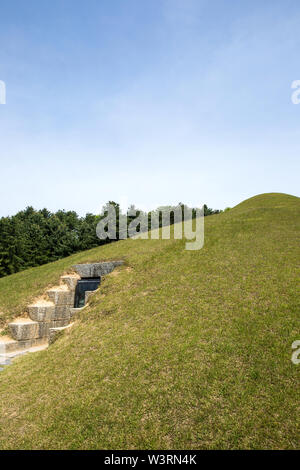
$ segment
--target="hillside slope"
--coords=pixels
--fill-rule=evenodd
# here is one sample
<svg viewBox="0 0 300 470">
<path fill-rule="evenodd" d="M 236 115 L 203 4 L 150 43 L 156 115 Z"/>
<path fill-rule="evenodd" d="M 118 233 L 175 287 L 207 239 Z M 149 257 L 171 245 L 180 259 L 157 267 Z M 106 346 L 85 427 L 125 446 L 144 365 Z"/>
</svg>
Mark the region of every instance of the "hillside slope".
<svg viewBox="0 0 300 470">
<path fill-rule="evenodd" d="M 125 265 L 106 277 L 98 292 L 70 330 L 47 350 L 20 358 L 0 374 L 0 448 L 82 449 L 87 448 L 124 449 L 283 448 L 299 448 L 299 367 L 291 363 L 292 341 L 300 339 L 298 282 L 299 274 L 299 260 L 300 198 L 281 194 L 265 194 L 247 200 L 228 212 L 205 218 L 205 247 L 198 251 L 184 251 L 185 240 L 126 240 L 95 249 L 43 266 L 0 279 L 0 307 L 2 323 L 22 312 L 25 305 L 51 285 L 74 264 L 112 259 L 125 259 Z"/>
</svg>

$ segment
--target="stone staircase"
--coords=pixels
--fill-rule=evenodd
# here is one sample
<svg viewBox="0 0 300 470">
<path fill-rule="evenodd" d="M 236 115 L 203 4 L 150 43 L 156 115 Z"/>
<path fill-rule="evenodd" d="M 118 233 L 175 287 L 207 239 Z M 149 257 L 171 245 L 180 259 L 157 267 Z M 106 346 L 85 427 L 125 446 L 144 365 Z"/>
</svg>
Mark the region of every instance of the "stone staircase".
<svg viewBox="0 0 300 470">
<path fill-rule="evenodd" d="M 28 316 L 17 318 L 8 325 L 10 336 L 0 337 L 0 367 L 9 363 L 10 359 L 18 355 L 28 352 L 33 352 L 47 348 L 63 330 L 72 326 L 72 319 L 78 310 L 83 310 L 74 308 L 75 291 L 78 280 L 86 278 L 97 277 L 101 277 L 110 272 L 117 266 L 122 265 L 122 261 L 87 264 L 73 266 L 75 273 L 67 275 L 61 276 L 59 286 L 48 289 L 43 297 L 28 307 Z M 91 293 L 92 292 L 86 292 L 86 302 Z"/>
<path fill-rule="evenodd" d="M 0 355 L 7 355 L 12 357 L 17 353 L 41 349 L 47 346 L 61 329 L 70 326 L 71 320 L 76 310 L 74 308 L 74 299 L 76 286 L 77 282 L 80 277 L 77 273 L 72 275 L 62 276 L 61 281 L 59 286 L 49 289 L 43 298 L 28 306 L 28 316 L 17 318 L 8 325 L 9 332 L 11 337 L 0 337 Z"/>
</svg>

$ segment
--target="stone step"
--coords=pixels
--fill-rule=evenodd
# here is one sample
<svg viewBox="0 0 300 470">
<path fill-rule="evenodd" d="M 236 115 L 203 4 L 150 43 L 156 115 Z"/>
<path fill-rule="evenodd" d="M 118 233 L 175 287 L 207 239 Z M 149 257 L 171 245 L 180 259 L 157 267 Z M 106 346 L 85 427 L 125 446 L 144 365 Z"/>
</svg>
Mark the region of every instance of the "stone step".
<svg viewBox="0 0 300 470">
<path fill-rule="evenodd" d="M 30 318 L 34 321 L 48 323 L 52 321 L 65 320 L 69 321 L 71 316 L 70 311 L 71 307 L 68 305 L 63 305 L 55 306 L 53 302 L 49 301 L 47 306 L 46 302 L 44 303 L 37 303 L 28 307 L 28 311 Z"/>
<path fill-rule="evenodd" d="M 12 339 L 7 337 L 5 337 L 0 339 L 0 356 L 14 357 L 17 354 L 23 353 L 29 351 L 39 350 L 39 348 L 46 348 L 48 345 L 48 339 L 42 338 L 28 340 L 18 341 Z"/>
<path fill-rule="evenodd" d="M 30 317 L 33 321 L 40 322 L 49 322 L 54 319 L 55 313 L 55 306 L 53 302 L 45 300 L 41 300 L 36 302 L 28 307 L 28 312 Z"/>
<path fill-rule="evenodd" d="M 30 319 L 23 318 L 19 318 L 8 324 L 11 335 L 14 339 L 18 341 L 36 339 L 41 337 L 40 332 L 40 323 L 34 321 Z"/>
<path fill-rule="evenodd" d="M 74 298 L 75 296 L 74 291 L 68 289 L 68 285 L 64 284 L 63 285 L 50 289 L 46 292 L 50 300 L 51 301 L 57 306 L 66 305 L 70 307 L 74 307 Z"/>
<path fill-rule="evenodd" d="M 0 355 L 4 355 L 11 352 L 18 350 L 19 346 L 18 341 L 12 339 L 12 338 L 6 336 L 0 338 Z"/>
<path fill-rule="evenodd" d="M 48 339 L 49 335 L 49 331 L 51 328 L 64 327 L 68 325 L 70 320 L 70 316 L 64 319 L 54 320 L 46 323 L 42 322 L 35 322 L 29 319 L 18 319 L 8 325 L 11 335 L 13 339 L 19 341 L 35 339 L 44 338 Z"/>
</svg>

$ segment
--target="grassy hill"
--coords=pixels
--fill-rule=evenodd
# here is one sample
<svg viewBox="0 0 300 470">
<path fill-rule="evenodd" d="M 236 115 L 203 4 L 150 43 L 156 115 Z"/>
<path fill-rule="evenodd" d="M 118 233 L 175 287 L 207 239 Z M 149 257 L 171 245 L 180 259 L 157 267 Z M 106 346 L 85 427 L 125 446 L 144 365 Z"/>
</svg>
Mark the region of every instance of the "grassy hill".
<svg viewBox="0 0 300 470">
<path fill-rule="evenodd" d="M 0 319 L 4 327 L 8 319 L 22 312 L 25 306 L 49 286 L 57 283 L 60 275 L 76 263 L 118 259 L 124 259 L 127 264 L 106 277 L 98 292 L 70 330 L 47 350 L 19 358 L 0 374 L 0 448 L 83 449 L 90 448 L 121 449 L 176 449 L 299 448 L 299 367 L 291 363 L 292 341 L 300 339 L 299 314 L 300 198 L 282 194 L 265 194 L 249 199 L 228 212 L 205 218 L 205 247 L 199 251 L 184 251 L 185 240 L 126 240 L 95 249 L 43 266 L 0 279 Z"/>
</svg>

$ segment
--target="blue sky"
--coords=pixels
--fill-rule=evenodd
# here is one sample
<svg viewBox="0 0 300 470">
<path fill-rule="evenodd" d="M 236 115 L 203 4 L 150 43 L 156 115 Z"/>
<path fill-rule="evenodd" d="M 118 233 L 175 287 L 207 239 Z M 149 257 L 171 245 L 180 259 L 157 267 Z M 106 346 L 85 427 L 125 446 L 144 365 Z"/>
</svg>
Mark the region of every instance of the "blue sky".
<svg viewBox="0 0 300 470">
<path fill-rule="evenodd" d="M 214 208 L 232 206 L 253 195 L 265 192 L 282 192 L 299 195 L 300 106 L 291 103 L 291 82 L 300 78 L 299 54 L 300 48 L 300 5 L 298 0 L 216 0 L 82 0 L 11 0 L 1 3 L 0 26 L 0 80 L 6 81 L 7 103 L 0 106 L 0 155 L 1 161 L 0 216 L 10 215 L 30 205 L 39 208 L 75 210 L 79 213 L 98 212 L 107 200 L 120 201 L 124 206 L 132 202 L 145 209 L 182 202 L 194 205 L 205 203 Z"/>
</svg>

